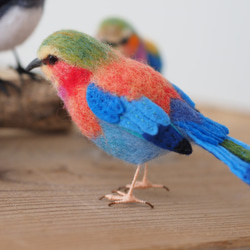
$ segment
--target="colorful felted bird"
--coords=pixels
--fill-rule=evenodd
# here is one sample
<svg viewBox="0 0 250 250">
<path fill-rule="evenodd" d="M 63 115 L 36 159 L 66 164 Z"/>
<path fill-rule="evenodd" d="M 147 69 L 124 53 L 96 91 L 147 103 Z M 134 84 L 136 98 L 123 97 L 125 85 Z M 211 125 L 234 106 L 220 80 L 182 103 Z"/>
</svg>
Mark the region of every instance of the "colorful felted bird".
<svg viewBox="0 0 250 250">
<path fill-rule="evenodd" d="M 117 18 L 106 18 L 101 24 L 97 36 L 98 40 L 108 44 L 114 48 L 119 50 L 122 54 L 126 56 L 141 62 L 146 63 L 161 73 L 162 67 L 162 61 L 158 50 L 155 44 L 150 41 L 142 39 L 137 33 L 131 25 L 124 20 Z"/>
<path fill-rule="evenodd" d="M 138 165 L 133 181 L 129 188 L 128 193 L 117 191 L 118 194 L 105 195 L 106 198 L 112 201 L 110 204 L 134 202 L 145 203 L 153 207 L 150 203 L 140 200 L 133 196 L 133 188 L 146 188 L 152 186 L 145 176 L 143 182 L 136 182 L 141 165 L 161 155 L 171 152 L 187 155 L 192 153 L 191 143 L 197 144 L 228 165 L 231 171 L 243 181 L 250 185 L 250 146 L 228 136 L 229 131 L 226 127 L 204 116 L 195 109 L 194 102 L 181 90 L 173 85 L 158 72 L 146 65 L 126 57 L 110 47 L 85 34 L 70 30 L 62 30 L 51 35 L 43 41 L 38 51 L 38 58 L 31 62 L 27 68 L 29 70 L 41 66 L 47 78 L 51 80 L 58 93 L 72 117 L 84 135 L 109 154 L 130 163 Z M 162 184 L 155 187 L 164 187 Z"/>
<path fill-rule="evenodd" d="M 30 75 L 33 79 L 37 79 L 34 73 L 28 72 L 22 67 L 15 51 L 14 48 L 24 42 L 30 35 L 33 31 L 37 25 L 42 15 L 44 3 L 45 0 L 1 0 L 0 3 L 0 51 L 13 50 L 17 63 L 17 67 L 16 69 L 19 75 L 26 74 Z M 14 84 L 4 80 L 0 80 L 0 89 L 8 94 L 5 86 L 8 85 L 17 89 L 17 88 Z"/>
</svg>

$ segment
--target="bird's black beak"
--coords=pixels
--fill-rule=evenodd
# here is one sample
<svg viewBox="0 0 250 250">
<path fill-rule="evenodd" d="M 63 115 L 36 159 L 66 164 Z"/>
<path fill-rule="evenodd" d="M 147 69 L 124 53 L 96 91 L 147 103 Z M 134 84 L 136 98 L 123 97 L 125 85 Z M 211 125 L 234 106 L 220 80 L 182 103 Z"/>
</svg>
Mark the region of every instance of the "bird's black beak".
<svg viewBox="0 0 250 250">
<path fill-rule="evenodd" d="M 26 71 L 30 71 L 35 68 L 42 66 L 43 63 L 42 60 L 41 60 L 37 58 L 36 58 L 30 63 L 29 64 L 26 68 Z"/>
</svg>

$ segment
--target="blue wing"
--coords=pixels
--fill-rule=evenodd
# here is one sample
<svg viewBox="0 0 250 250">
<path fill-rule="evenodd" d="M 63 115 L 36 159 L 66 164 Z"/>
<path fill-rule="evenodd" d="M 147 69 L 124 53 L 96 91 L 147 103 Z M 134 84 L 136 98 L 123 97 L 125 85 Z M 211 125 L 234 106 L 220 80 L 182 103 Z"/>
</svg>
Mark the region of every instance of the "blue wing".
<svg viewBox="0 0 250 250">
<path fill-rule="evenodd" d="M 200 140 L 205 143 L 209 143 L 215 145 L 217 145 L 225 140 L 226 137 L 229 132 L 225 126 L 213 121 L 205 116 L 198 112 L 187 103 L 177 99 L 172 99 L 170 104 L 171 110 L 170 115 L 172 123 L 184 134 L 189 138 L 199 145 L 204 146 L 199 144 L 197 140 Z"/>
<path fill-rule="evenodd" d="M 190 97 L 177 86 L 175 84 L 171 83 L 174 88 L 178 93 L 184 101 L 185 101 L 193 108 L 195 108 L 195 104 Z"/>
<path fill-rule="evenodd" d="M 162 61 L 159 55 L 156 55 L 149 52 L 147 52 L 147 61 L 148 65 L 149 65 L 157 71 L 160 72 L 162 71 Z"/>
<path fill-rule="evenodd" d="M 172 151 L 184 154 L 190 154 L 192 150 L 190 143 L 186 140 L 172 124 L 168 115 L 164 110 L 147 98 L 143 97 L 138 100 L 131 101 L 127 101 L 125 97 L 119 97 L 104 91 L 93 83 L 88 85 L 86 96 L 88 105 L 91 110 L 99 119 L 118 126 L 156 145 L 161 148 Z"/>
</svg>

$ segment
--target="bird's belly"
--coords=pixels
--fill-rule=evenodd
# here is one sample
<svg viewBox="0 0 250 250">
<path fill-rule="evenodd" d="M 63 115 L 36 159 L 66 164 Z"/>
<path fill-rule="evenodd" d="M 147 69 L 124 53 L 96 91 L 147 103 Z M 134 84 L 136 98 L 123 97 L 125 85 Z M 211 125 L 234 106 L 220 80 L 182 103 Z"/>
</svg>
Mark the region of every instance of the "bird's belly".
<svg viewBox="0 0 250 250">
<path fill-rule="evenodd" d="M 133 134 L 116 125 L 109 124 L 105 122 L 101 122 L 101 126 L 103 131 L 103 135 L 93 140 L 96 145 L 101 148 L 109 154 L 120 159 L 133 164 L 141 164 L 145 162 L 149 161 L 159 156 L 167 153 L 168 151 L 154 145 L 143 138 Z"/>
<path fill-rule="evenodd" d="M 3 15 L 0 20 L 0 32 L 1 36 L 0 43 L 0 51 L 12 49 L 16 46 L 22 43 L 33 31 L 37 25 L 41 17 L 43 11 L 41 7 L 36 8 L 26 9 L 16 6 L 8 10 L 8 12 Z"/>
</svg>

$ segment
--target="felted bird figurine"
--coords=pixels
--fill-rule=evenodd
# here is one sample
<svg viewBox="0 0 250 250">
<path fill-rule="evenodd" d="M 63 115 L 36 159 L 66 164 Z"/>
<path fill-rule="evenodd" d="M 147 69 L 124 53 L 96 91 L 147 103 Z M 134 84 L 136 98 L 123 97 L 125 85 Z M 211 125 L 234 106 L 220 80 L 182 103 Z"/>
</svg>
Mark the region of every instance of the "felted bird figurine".
<svg viewBox="0 0 250 250">
<path fill-rule="evenodd" d="M 37 78 L 35 74 L 27 71 L 21 66 L 19 59 L 15 50 L 13 49 L 17 46 L 21 44 L 29 37 L 36 27 L 41 17 L 43 12 L 43 8 L 45 0 L 0 0 L 0 35 L 1 33 L 0 42 L 0 51 L 13 50 L 17 62 L 17 66 L 16 70 L 20 76 L 23 74 L 28 74 L 32 79 L 36 80 Z M 6 84 L 14 88 L 18 89 L 13 83 L 0 79 L 0 89 L 7 94 Z"/>
<path fill-rule="evenodd" d="M 40 66 L 47 77 L 53 84 L 71 116 L 84 135 L 109 154 L 124 161 L 138 165 L 128 192 L 115 191 L 119 194 L 110 194 L 102 196 L 112 201 L 109 205 L 120 203 L 138 202 L 154 207 L 149 203 L 134 197 L 133 192 L 134 188 L 146 188 L 154 186 L 145 177 L 142 182 L 136 182 L 141 165 L 155 158 L 170 152 L 188 155 L 192 153 L 191 143 L 196 144 L 208 151 L 220 160 L 227 164 L 231 171 L 243 181 L 250 185 L 250 146 L 228 136 L 229 131 L 226 127 L 204 116 L 196 110 L 194 102 L 180 89 L 168 81 L 158 72 L 146 65 L 126 57 L 110 47 L 85 34 L 71 30 L 63 30 L 54 33 L 43 41 L 38 51 L 38 58 L 34 60 L 28 65 L 27 71 Z M 155 187 L 164 187 L 162 184 Z"/>
<path fill-rule="evenodd" d="M 156 70 L 160 72 L 162 71 L 162 60 L 158 49 L 154 43 L 148 40 L 142 39 L 131 25 L 123 19 L 119 18 L 111 17 L 113 18 L 108 18 L 103 21 L 100 25 L 99 29 L 97 33 L 97 39 L 107 44 L 120 51 L 124 55 L 131 58 L 141 62 L 146 63 L 152 67 Z"/>
</svg>

